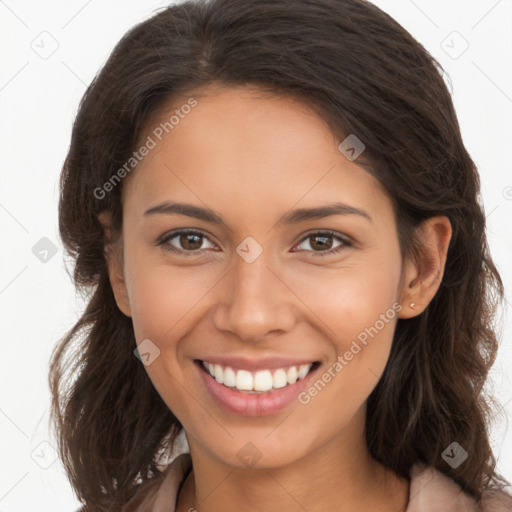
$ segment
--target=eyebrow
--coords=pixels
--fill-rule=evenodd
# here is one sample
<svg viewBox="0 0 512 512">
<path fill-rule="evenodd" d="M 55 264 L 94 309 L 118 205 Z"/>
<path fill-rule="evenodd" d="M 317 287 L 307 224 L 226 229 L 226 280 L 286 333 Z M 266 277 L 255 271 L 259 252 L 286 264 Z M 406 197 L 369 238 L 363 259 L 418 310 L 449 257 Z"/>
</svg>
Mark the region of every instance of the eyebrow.
<svg viewBox="0 0 512 512">
<path fill-rule="evenodd" d="M 370 215 L 364 210 L 342 203 L 335 203 L 331 204 L 310 208 L 295 209 L 284 215 L 276 224 L 292 225 L 309 220 L 313 220 L 335 215 L 356 215 L 365 218 L 370 222 L 374 222 Z M 225 224 L 221 216 L 211 210 L 185 203 L 171 201 L 167 201 L 149 208 L 144 214 L 144 216 L 149 216 L 157 214 L 178 215 L 182 215 L 217 224 Z"/>
</svg>

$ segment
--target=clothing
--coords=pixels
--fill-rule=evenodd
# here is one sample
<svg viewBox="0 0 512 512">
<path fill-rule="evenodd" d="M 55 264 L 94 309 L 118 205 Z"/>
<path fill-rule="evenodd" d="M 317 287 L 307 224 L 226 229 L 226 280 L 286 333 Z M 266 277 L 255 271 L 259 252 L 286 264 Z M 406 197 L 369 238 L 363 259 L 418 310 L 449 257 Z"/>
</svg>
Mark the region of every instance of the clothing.
<svg viewBox="0 0 512 512">
<path fill-rule="evenodd" d="M 412 467 L 411 475 L 409 502 L 406 512 L 512 512 L 512 498 L 503 492 L 495 491 L 489 491 L 479 504 L 462 490 L 454 481 L 434 468 L 419 464 Z M 190 453 L 182 453 L 168 466 L 164 473 L 163 481 L 155 486 L 150 495 L 146 495 L 148 488 L 144 491 L 145 498 L 136 496 L 122 512 L 174 512 L 180 487 L 192 468 Z"/>
</svg>

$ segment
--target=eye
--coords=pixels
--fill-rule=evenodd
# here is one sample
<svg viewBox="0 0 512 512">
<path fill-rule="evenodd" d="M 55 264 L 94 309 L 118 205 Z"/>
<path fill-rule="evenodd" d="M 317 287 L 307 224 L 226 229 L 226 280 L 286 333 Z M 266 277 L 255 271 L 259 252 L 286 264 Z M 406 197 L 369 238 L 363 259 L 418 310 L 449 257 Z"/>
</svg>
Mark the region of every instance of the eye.
<svg viewBox="0 0 512 512">
<path fill-rule="evenodd" d="M 203 249 L 202 244 L 203 246 L 204 241 L 210 241 L 204 234 L 198 231 L 188 229 L 184 229 L 164 235 L 157 243 L 157 245 L 162 246 L 164 250 L 175 253 L 181 253 L 193 255 Z M 215 246 L 209 242 L 211 244 L 209 248 L 213 248 Z"/>
<path fill-rule="evenodd" d="M 210 249 L 216 250 L 215 245 L 211 243 L 206 235 L 200 231 L 188 229 L 184 229 L 169 233 L 160 238 L 157 245 L 162 247 L 166 251 L 190 256 L 199 254 L 201 250 Z M 301 250 L 312 252 L 314 256 L 324 256 L 338 253 L 353 245 L 349 240 L 331 231 L 318 231 L 310 234 L 303 238 L 295 248 L 305 245 Z M 202 247 L 205 241 L 211 245 L 208 247 Z M 335 245 L 335 241 L 338 241 L 338 245 Z"/>
<path fill-rule="evenodd" d="M 306 250 L 315 253 L 314 256 L 323 256 L 335 254 L 340 252 L 347 248 L 352 246 L 352 243 L 344 237 L 338 235 L 331 231 L 322 231 L 311 233 L 301 240 L 300 244 L 295 247 L 299 247 L 303 244 L 309 245 L 310 249 L 306 248 Z M 339 241 L 339 245 L 335 246 L 333 245 L 333 240 Z"/>
</svg>

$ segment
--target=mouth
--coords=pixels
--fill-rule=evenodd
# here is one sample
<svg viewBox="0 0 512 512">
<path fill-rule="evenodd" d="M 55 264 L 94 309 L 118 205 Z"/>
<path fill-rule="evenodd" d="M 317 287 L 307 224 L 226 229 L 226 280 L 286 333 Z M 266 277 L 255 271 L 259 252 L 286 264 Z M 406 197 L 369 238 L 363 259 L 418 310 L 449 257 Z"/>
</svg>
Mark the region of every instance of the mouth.
<svg viewBox="0 0 512 512">
<path fill-rule="evenodd" d="M 315 370 L 320 363 L 318 361 L 306 364 L 286 366 L 285 367 L 252 371 L 245 369 L 236 369 L 226 365 L 216 364 L 206 361 L 197 360 L 203 369 L 218 383 L 226 387 L 234 389 L 239 392 L 253 394 L 258 394 L 270 392 L 289 386 L 294 385 L 297 381 L 305 378 L 310 372 Z"/>
<path fill-rule="evenodd" d="M 235 364 L 229 365 L 224 364 L 220 361 L 212 361 L 195 359 L 194 362 L 200 374 L 201 379 L 207 389 L 218 405 L 229 412 L 247 416 L 263 416 L 277 413 L 292 404 L 306 387 L 320 365 L 320 361 L 304 362 L 304 361 L 289 365 L 272 364 L 276 367 L 267 367 L 260 365 L 256 368 L 248 369 L 253 365 L 249 363 L 245 364 L 239 363 L 240 368 L 235 367 Z"/>
</svg>

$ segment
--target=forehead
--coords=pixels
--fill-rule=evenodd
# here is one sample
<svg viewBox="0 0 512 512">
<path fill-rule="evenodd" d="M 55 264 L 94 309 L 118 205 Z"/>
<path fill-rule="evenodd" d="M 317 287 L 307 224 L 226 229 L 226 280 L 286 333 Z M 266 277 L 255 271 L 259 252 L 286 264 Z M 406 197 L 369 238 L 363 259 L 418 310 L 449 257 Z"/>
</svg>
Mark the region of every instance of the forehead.
<svg viewBox="0 0 512 512">
<path fill-rule="evenodd" d="M 357 208 L 363 204 L 374 209 L 389 208 L 390 204 L 380 183 L 355 162 L 350 161 L 337 149 L 340 142 L 319 115 L 307 105 L 291 98 L 273 95 L 250 86 L 231 88 L 216 85 L 172 99 L 149 120 L 140 141 L 152 139 L 153 147 L 140 163 L 127 185 L 127 194 L 140 208 L 171 198 L 202 203 L 216 210 L 232 209 L 234 214 L 239 215 L 242 207 L 243 213 L 259 215 L 273 206 L 281 210 L 290 208 L 299 201 L 302 207 L 343 200 Z"/>
<path fill-rule="evenodd" d="M 311 107 L 293 98 L 271 94 L 251 85 L 234 87 L 212 84 L 205 88 L 174 97 L 149 120 L 143 135 L 152 134 L 157 146 L 146 161 L 149 161 L 165 148 L 171 150 L 178 156 L 184 156 L 187 150 L 202 150 L 193 156 L 215 155 L 217 161 L 223 156 L 232 161 L 238 157 L 243 157 L 246 165 L 249 158 L 261 160 L 267 155 L 272 155 L 272 159 L 289 160 L 294 157 L 298 160 L 306 156 L 312 160 L 318 159 L 319 142 L 324 148 L 336 143 L 335 138 L 326 124 Z M 221 155 L 225 149 L 229 149 L 229 153 Z M 194 107 L 188 107 L 193 101 Z"/>
</svg>

